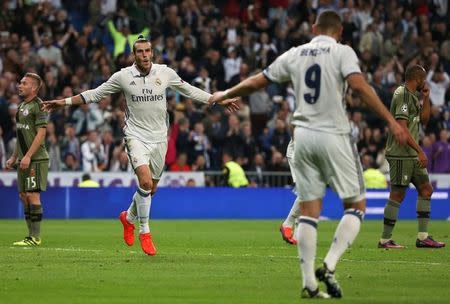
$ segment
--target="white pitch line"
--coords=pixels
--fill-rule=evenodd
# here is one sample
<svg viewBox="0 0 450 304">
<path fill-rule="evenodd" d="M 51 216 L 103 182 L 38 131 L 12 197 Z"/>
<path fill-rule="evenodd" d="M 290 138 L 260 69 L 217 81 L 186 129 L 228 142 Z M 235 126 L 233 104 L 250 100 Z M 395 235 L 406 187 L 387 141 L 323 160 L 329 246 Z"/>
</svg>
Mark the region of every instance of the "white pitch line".
<svg viewBox="0 0 450 304">
<path fill-rule="evenodd" d="M 104 250 L 84 249 L 80 248 L 62 248 L 42 247 L 8 247 L 11 249 L 33 250 L 39 250 L 56 251 L 75 252 L 95 252 L 97 253 L 104 252 Z"/>
<path fill-rule="evenodd" d="M 239 257 L 262 258 L 291 259 L 298 259 L 298 256 L 288 256 L 266 255 L 257 255 L 249 253 L 241 254 L 216 254 L 211 252 L 209 253 L 164 253 L 160 256 L 186 256 L 209 257 Z M 386 260 L 382 259 L 378 260 L 352 259 L 343 258 L 341 261 L 349 262 L 364 263 L 380 263 L 403 264 L 410 264 L 423 265 L 436 266 L 443 265 L 443 263 L 433 262 L 412 261 L 406 260 Z M 8 247 L 11 249 L 34 250 L 34 249 L 43 250 L 53 251 L 74 252 L 93 252 L 98 253 L 105 252 L 105 250 L 99 250 L 76 248 L 63 248 L 41 247 L 38 248 L 34 247 Z M 132 254 L 136 254 L 141 253 L 136 251 L 128 251 Z M 324 260 L 322 259 L 316 259 L 319 260 Z"/>
</svg>

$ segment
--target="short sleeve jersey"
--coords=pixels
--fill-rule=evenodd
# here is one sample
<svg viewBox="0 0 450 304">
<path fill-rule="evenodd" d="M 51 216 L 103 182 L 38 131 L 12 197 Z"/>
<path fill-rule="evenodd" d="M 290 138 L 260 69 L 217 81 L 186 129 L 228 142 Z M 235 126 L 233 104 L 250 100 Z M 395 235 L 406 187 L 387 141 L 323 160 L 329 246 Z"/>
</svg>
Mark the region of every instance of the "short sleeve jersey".
<svg viewBox="0 0 450 304">
<path fill-rule="evenodd" d="M 37 97 L 28 102 L 23 102 L 19 104 L 18 111 L 16 115 L 17 139 L 17 149 L 18 160 L 20 161 L 27 152 L 36 136 L 39 128 L 46 127 L 49 119 L 49 114 L 42 110 L 42 102 L 40 98 Z M 45 145 L 45 141 L 43 141 L 31 158 L 31 161 L 47 161 L 49 158 Z"/>
<path fill-rule="evenodd" d="M 344 98 L 347 87 L 346 78 L 353 73 L 361 73 L 358 63 L 358 59 L 354 51 L 351 47 L 337 43 L 332 37 L 320 35 L 312 39 L 310 43 L 293 48 L 278 57 L 263 73 L 272 82 L 283 82 L 292 81 L 296 97 L 296 109 L 293 116 L 292 124 L 298 126 L 330 133 L 345 134 L 350 133 L 350 126 L 346 112 L 346 106 Z"/>
<path fill-rule="evenodd" d="M 398 87 L 394 93 L 391 104 L 390 111 L 396 120 L 403 119 L 407 121 L 408 129 L 414 140 L 417 142 L 419 141 L 419 131 L 421 107 L 420 103 L 416 94 L 410 91 L 404 85 Z M 408 145 L 402 146 L 397 143 L 390 132 L 389 132 L 386 147 L 386 158 L 413 158 L 417 157 L 417 152 Z"/>
</svg>

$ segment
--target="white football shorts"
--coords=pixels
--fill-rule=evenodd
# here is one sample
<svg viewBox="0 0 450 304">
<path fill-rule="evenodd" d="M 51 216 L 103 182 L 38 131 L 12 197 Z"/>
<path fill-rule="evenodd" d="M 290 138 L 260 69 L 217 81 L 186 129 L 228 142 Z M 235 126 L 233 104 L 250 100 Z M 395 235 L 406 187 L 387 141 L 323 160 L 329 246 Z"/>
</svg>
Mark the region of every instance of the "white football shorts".
<svg viewBox="0 0 450 304">
<path fill-rule="evenodd" d="M 127 154 L 134 171 L 138 167 L 142 165 L 148 165 L 152 174 L 152 179 L 160 179 L 163 172 L 165 162 L 165 158 L 167 150 L 167 142 L 150 143 L 146 143 L 135 138 L 125 138 L 124 140 Z"/>
<path fill-rule="evenodd" d="M 286 153 L 286 157 L 288 161 L 289 166 L 293 181 L 294 185 L 296 182 L 296 180 L 294 172 L 294 142 L 292 138 L 287 147 Z"/>
<path fill-rule="evenodd" d="M 293 162 L 297 193 L 301 201 L 307 201 L 324 198 L 327 186 L 329 186 L 335 191 L 344 202 L 353 203 L 365 198 L 365 189 L 361 162 L 355 144 L 351 139 L 350 135 L 346 134 L 333 134 L 305 128 L 297 127 L 294 132 L 294 154 L 295 162 Z"/>
</svg>

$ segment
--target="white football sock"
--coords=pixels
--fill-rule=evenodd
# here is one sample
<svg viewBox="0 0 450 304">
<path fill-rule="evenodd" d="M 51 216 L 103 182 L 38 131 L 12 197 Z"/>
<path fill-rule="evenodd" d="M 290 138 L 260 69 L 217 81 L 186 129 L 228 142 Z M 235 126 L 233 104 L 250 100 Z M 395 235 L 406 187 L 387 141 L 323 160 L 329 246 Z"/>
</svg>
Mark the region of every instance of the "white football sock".
<svg viewBox="0 0 450 304">
<path fill-rule="evenodd" d="M 127 213 L 126 220 L 131 223 L 134 223 L 137 219 L 137 214 L 136 199 L 137 193 L 134 193 L 131 204 L 130 205 L 127 211 Z"/>
<path fill-rule="evenodd" d="M 286 227 L 290 227 L 293 228 L 295 224 L 295 220 L 297 219 L 300 214 L 300 206 L 299 208 L 300 201 L 297 197 L 287 217 L 283 223 L 282 226 Z"/>
<path fill-rule="evenodd" d="M 315 262 L 317 242 L 317 229 L 318 219 L 312 217 L 304 216 L 300 216 L 299 220 L 299 224 L 296 232 L 297 246 L 300 259 L 300 266 L 302 273 L 303 287 L 306 287 L 312 291 L 317 289 L 318 285 L 316 280 L 314 268 Z"/>
<path fill-rule="evenodd" d="M 364 214 L 362 211 L 355 209 L 351 208 L 346 210 L 337 228 L 330 248 L 324 260 L 324 262 L 330 271 L 335 271 L 336 265 L 340 258 L 349 246 L 352 244 L 359 232 L 362 220 L 363 220 Z"/>
<path fill-rule="evenodd" d="M 148 233 L 150 232 L 149 223 L 148 225 L 151 202 L 151 195 L 150 191 L 147 191 L 140 188 L 138 188 L 135 194 L 135 200 L 137 208 L 137 213 L 140 227 L 139 230 L 140 234 L 144 233 Z"/>
</svg>

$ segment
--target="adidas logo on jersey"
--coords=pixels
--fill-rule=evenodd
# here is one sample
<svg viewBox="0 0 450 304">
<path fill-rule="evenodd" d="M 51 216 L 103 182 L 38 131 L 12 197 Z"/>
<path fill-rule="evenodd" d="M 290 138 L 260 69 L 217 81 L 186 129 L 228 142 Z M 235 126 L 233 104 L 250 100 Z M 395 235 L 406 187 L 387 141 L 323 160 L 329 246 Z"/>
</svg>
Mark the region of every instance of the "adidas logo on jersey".
<svg viewBox="0 0 450 304">
<path fill-rule="evenodd" d="M 136 85 L 135 81 L 133 81 L 135 80 L 131 81 L 129 85 Z"/>
</svg>

